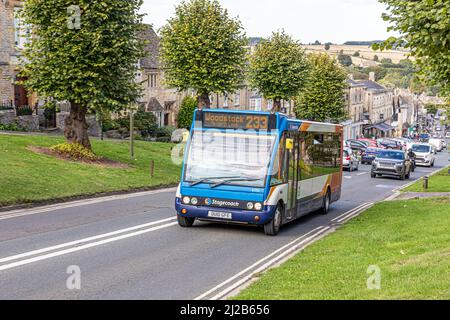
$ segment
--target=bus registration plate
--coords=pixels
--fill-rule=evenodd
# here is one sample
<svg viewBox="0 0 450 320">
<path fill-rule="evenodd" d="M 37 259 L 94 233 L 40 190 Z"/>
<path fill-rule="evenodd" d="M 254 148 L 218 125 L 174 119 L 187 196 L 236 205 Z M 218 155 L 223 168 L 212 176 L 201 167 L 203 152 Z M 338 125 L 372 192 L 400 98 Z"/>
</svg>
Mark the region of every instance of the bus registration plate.
<svg viewBox="0 0 450 320">
<path fill-rule="evenodd" d="M 232 220 L 232 213 L 222 212 L 213 211 L 209 211 L 208 213 L 208 217 L 213 218 L 219 218 L 221 219 Z"/>
</svg>

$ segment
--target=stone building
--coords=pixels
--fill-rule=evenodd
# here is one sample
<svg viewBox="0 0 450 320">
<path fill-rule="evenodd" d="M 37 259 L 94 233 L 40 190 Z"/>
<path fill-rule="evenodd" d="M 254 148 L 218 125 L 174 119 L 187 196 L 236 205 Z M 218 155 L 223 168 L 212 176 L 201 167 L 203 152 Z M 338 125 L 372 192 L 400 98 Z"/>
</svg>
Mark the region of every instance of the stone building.
<svg viewBox="0 0 450 320">
<path fill-rule="evenodd" d="M 364 117 L 364 105 L 365 97 L 367 89 L 363 84 L 353 80 L 351 76 L 347 81 L 348 87 L 345 91 L 345 110 L 349 119 L 341 124 L 344 126 L 344 135 L 345 139 L 355 139 L 360 137 L 363 135 Z"/>
<path fill-rule="evenodd" d="M 26 31 L 17 15 L 22 5 L 23 1 L 9 0 L 2 0 L 0 3 L 0 103 L 4 105 L 8 103 L 19 107 L 27 105 L 31 106 L 35 104 L 37 100 L 35 95 L 30 95 L 22 85 L 16 83 L 21 80 L 17 75 L 20 56 L 26 40 Z"/>
</svg>

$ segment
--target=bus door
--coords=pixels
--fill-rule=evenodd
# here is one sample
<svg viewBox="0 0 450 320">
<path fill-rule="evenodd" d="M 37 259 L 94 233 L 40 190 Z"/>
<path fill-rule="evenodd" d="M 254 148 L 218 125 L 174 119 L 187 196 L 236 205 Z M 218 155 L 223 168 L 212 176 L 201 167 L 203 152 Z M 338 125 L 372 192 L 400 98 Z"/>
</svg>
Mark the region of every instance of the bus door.
<svg viewBox="0 0 450 320">
<path fill-rule="evenodd" d="M 288 202 L 287 219 L 290 220 L 294 219 L 296 217 L 297 209 L 298 187 L 299 186 L 300 170 L 299 162 L 300 158 L 300 143 L 298 134 L 294 133 L 288 133 L 287 138 L 293 140 L 293 148 L 288 151 L 288 183 L 289 187 L 288 192 Z"/>
</svg>

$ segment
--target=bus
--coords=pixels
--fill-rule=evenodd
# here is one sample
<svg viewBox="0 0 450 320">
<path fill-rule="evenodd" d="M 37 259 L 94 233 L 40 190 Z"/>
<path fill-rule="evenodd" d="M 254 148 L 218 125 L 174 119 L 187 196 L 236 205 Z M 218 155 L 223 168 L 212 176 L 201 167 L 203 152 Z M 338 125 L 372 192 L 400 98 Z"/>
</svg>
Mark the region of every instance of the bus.
<svg viewBox="0 0 450 320">
<path fill-rule="evenodd" d="M 310 213 L 317 211 L 327 215 L 332 203 L 340 200 L 343 176 L 342 158 L 343 152 L 343 127 L 339 125 L 298 120 L 290 118 L 284 114 L 278 113 L 210 109 L 195 111 L 193 124 L 186 145 L 182 169 L 181 182 L 177 190 L 175 204 L 179 226 L 191 228 L 196 220 L 264 227 L 265 235 L 274 236 L 279 233 L 280 227 Z"/>
</svg>

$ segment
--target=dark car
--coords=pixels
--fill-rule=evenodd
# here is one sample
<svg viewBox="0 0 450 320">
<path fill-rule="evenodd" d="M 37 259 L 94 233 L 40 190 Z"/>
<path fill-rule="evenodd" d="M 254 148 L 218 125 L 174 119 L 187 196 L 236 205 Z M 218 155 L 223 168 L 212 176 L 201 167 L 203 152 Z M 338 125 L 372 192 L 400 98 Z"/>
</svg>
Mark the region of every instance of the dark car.
<svg viewBox="0 0 450 320">
<path fill-rule="evenodd" d="M 362 155 L 361 162 L 363 164 L 372 164 L 373 161 L 376 157 L 379 151 L 383 150 L 382 149 L 376 148 L 369 148 L 365 150 Z"/>
<path fill-rule="evenodd" d="M 372 161 L 371 177 L 374 178 L 385 175 L 398 177 L 402 180 L 409 179 L 412 171 L 412 163 L 407 153 L 403 151 L 391 150 L 382 150 L 377 153 L 377 157 Z"/>
<path fill-rule="evenodd" d="M 402 143 L 399 142 L 394 140 L 388 139 L 383 139 L 380 143 L 380 145 L 387 149 L 398 150 L 402 150 L 403 147 Z"/>
<path fill-rule="evenodd" d="M 350 139 L 345 142 L 346 146 L 350 148 L 355 152 L 359 154 L 362 154 L 368 147 L 368 143 L 366 142 L 359 141 Z"/>
</svg>

